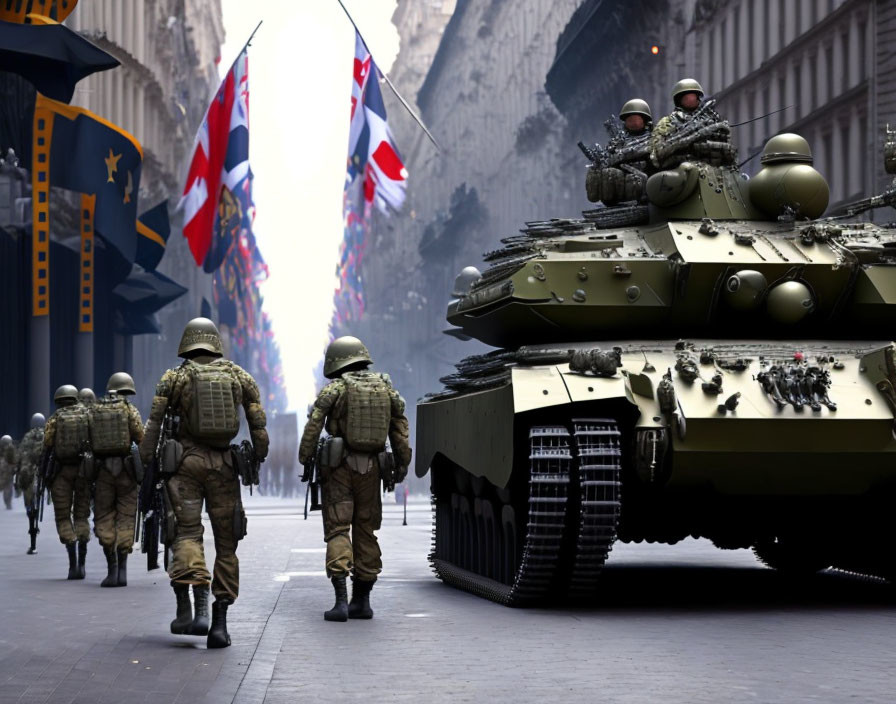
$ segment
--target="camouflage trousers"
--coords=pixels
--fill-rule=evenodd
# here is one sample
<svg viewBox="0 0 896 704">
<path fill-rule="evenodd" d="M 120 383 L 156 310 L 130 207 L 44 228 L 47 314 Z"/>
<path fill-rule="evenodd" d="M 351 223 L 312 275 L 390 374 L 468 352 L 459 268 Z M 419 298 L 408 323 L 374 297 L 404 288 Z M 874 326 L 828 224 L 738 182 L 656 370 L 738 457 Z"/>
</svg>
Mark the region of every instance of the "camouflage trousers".
<svg viewBox="0 0 896 704">
<path fill-rule="evenodd" d="M 216 599 L 231 603 L 236 600 L 239 590 L 239 562 L 235 553 L 238 541 L 234 535 L 234 515 L 240 490 L 240 484 L 233 469 L 230 451 L 219 451 L 185 443 L 183 459 L 177 472 L 167 483 L 167 491 L 176 516 L 177 526 L 168 573 L 172 583 L 206 585 L 211 581 L 211 589 Z M 203 544 L 203 527 L 200 516 L 204 499 L 214 537 L 216 555 L 212 578 L 206 565 Z"/>
<path fill-rule="evenodd" d="M 78 464 L 59 465 L 57 473 L 50 487 L 58 535 L 61 542 L 66 545 L 79 541 L 86 542 L 90 540 L 90 487 L 88 481 L 83 477 Z"/>
<path fill-rule="evenodd" d="M 122 466 L 116 475 L 106 465 L 101 465 L 97 474 L 94 497 L 94 531 L 100 543 L 106 552 L 123 551 L 131 553 L 134 541 L 138 495 L 138 485 L 126 468 Z"/>
<path fill-rule="evenodd" d="M 11 510 L 12 506 L 13 486 L 13 469 L 5 462 L 0 463 L 0 490 L 2 490 L 3 498 L 6 508 Z"/>
<path fill-rule="evenodd" d="M 353 470 L 345 463 L 338 467 L 323 470 L 321 483 L 323 510 L 324 538 L 327 544 L 326 557 L 326 572 L 328 577 L 344 577 L 350 573 L 362 580 L 375 581 L 382 568 L 381 553 L 375 531 L 381 527 L 382 503 L 379 472 L 372 457 L 368 464 L 368 471 L 363 474 Z"/>
</svg>

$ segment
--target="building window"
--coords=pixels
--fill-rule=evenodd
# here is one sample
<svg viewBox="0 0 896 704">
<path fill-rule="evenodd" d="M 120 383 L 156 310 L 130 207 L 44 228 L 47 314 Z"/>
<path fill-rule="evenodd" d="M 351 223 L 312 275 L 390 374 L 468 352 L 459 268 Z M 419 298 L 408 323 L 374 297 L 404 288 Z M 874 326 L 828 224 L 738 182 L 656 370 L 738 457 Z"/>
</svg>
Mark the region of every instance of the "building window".
<svg viewBox="0 0 896 704">
<path fill-rule="evenodd" d="M 721 81 L 715 85 L 723 85 L 727 86 L 727 80 L 729 67 L 727 65 L 727 57 L 728 53 L 726 45 L 726 40 L 727 36 L 726 32 L 727 28 L 727 19 L 723 19 L 720 26 L 721 28 L 721 58 Z"/>
<path fill-rule="evenodd" d="M 851 174 L 850 126 L 848 122 L 840 124 L 841 156 L 841 162 L 839 170 L 839 176 L 843 185 L 840 191 L 841 198 L 847 197 L 852 191 L 847 190 L 853 181 L 853 174 Z"/>
<path fill-rule="evenodd" d="M 866 48 L 867 16 L 862 16 L 858 23 L 858 37 L 859 41 L 858 50 L 858 78 L 860 82 L 866 78 Z"/>
<path fill-rule="evenodd" d="M 827 94 L 823 97 L 827 101 L 832 99 L 834 95 L 834 48 L 832 42 L 825 47 L 826 71 Z"/>
<path fill-rule="evenodd" d="M 818 55 L 811 55 L 808 57 L 810 70 L 810 109 L 813 110 L 818 107 L 818 89 L 817 85 L 818 73 Z"/>
<path fill-rule="evenodd" d="M 786 21 L 787 5 L 788 1 L 792 2 L 793 0 L 779 0 L 779 16 L 778 29 L 779 51 L 786 46 Z"/>
</svg>

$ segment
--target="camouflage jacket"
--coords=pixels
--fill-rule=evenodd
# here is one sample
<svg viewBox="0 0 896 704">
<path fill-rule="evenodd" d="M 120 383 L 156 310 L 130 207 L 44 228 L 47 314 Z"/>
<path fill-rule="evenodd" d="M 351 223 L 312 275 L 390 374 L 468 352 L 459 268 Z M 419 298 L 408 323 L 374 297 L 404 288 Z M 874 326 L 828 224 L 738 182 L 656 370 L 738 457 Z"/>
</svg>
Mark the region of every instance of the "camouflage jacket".
<svg viewBox="0 0 896 704">
<path fill-rule="evenodd" d="M 41 428 L 33 428 L 26 433 L 19 445 L 18 452 L 18 474 L 17 485 L 21 489 L 23 485 L 31 481 L 38 470 L 44 446 L 45 431 Z"/>
<path fill-rule="evenodd" d="M 184 410 L 182 402 L 190 379 L 186 366 L 190 362 L 185 362 L 179 366 L 165 371 L 156 388 L 149 417 L 146 424 L 144 436 L 140 444 L 140 453 L 142 461 L 146 464 L 151 460 L 157 446 L 165 413 L 170 408 L 174 415 L 182 416 Z M 261 461 L 267 457 L 269 446 L 269 440 L 266 428 L 266 416 L 260 401 L 260 392 L 257 384 L 252 376 L 236 364 L 228 360 L 217 360 L 221 365 L 227 369 L 235 381 L 234 388 L 239 390 L 237 401 L 243 406 L 256 456 Z M 185 439 L 192 440 L 181 425 L 180 435 Z M 197 446 L 203 444 L 193 441 Z"/>
<path fill-rule="evenodd" d="M 678 108 L 669 115 L 662 118 L 655 126 L 650 137 L 649 156 L 654 167 L 661 169 L 672 168 L 686 161 L 703 161 L 719 165 L 736 163 L 736 151 L 730 143 L 730 128 L 727 122 L 710 106 L 701 109 L 699 124 L 694 123 L 694 114 Z"/>
<path fill-rule="evenodd" d="M 304 465 L 314 457 L 319 436 L 325 426 L 330 435 L 339 436 L 344 435 L 345 413 L 345 404 L 338 403 L 346 388 L 346 384 L 340 377 L 330 382 L 321 390 L 310 411 L 301 439 L 299 451 L 299 461 Z M 406 467 L 410 464 L 412 452 L 409 443 L 409 425 L 405 414 L 405 402 L 396 389 L 390 386 L 391 416 L 388 434 L 389 440 L 397 462 L 401 466 Z"/>
</svg>

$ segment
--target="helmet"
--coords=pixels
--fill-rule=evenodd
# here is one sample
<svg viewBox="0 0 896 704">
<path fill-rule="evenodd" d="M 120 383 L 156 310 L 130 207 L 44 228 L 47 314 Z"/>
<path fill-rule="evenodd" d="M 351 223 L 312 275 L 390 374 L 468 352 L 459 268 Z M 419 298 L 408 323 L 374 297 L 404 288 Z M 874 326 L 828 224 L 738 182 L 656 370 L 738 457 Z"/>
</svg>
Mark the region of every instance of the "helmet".
<svg viewBox="0 0 896 704">
<path fill-rule="evenodd" d="M 87 405 L 92 404 L 96 402 L 96 396 L 92 389 L 85 387 L 78 392 L 78 399 L 82 404 Z"/>
<path fill-rule="evenodd" d="M 473 266 L 469 266 L 464 268 L 456 278 L 452 295 L 458 297 L 463 297 L 469 295 L 471 287 L 480 280 L 482 276 L 479 270 Z"/>
<path fill-rule="evenodd" d="M 30 428 L 33 429 L 38 428 L 42 428 L 45 426 L 46 420 L 43 414 L 39 413 L 35 413 L 32 417 L 30 423 Z"/>
<path fill-rule="evenodd" d="M 649 105 L 645 100 L 636 98 L 628 101 L 622 106 L 618 117 L 623 120 L 629 115 L 641 115 L 647 121 L 652 121 L 652 116 Z"/>
<path fill-rule="evenodd" d="M 54 403 L 57 405 L 71 405 L 68 403 L 63 402 L 78 403 L 78 389 L 72 385 L 67 384 L 59 387 L 54 394 Z"/>
<path fill-rule="evenodd" d="M 11 436 L 7 435 L 3 435 L 0 439 L 0 449 L 4 449 L 8 447 L 12 444 L 13 440 Z"/>
<path fill-rule="evenodd" d="M 673 88 L 672 96 L 674 104 L 678 105 L 680 96 L 686 93 L 693 92 L 697 92 L 700 98 L 704 97 L 704 92 L 701 86 L 697 80 L 692 78 L 686 78 L 677 82 Z"/>
<path fill-rule="evenodd" d="M 336 339 L 328 346 L 325 357 L 324 370 L 324 376 L 330 379 L 335 378 L 339 372 L 350 365 L 360 362 L 372 363 L 369 352 L 363 343 L 357 338 L 350 336 L 345 336 Z"/>
<path fill-rule="evenodd" d="M 219 357 L 223 356 L 223 350 L 219 332 L 214 323 L 207 318 L 199 317 L 188 322 L 184 330 L 178 350 L 178 356 L 186 358 L 189 352 L 201 351 L 213 356 Z"/>
<path fill-rule="evenodd" d="M 771 164 L 783 162 L 812 164 L 813 160 L 811 150 L 808 143 L 802 136 L 792 133 L 781 133 L 769 139 L 764 148 L 761 159 L 762 164 Z"/>
<path fill-rule="evenodd" d="M 106 388 L 107 392 L 114 392 L 120 395 L 132 395 L 136 394 L 135 386 L 133 378 L 128 374 L 124 372 L 117 372 L 110 376 Z"/>
</svg>

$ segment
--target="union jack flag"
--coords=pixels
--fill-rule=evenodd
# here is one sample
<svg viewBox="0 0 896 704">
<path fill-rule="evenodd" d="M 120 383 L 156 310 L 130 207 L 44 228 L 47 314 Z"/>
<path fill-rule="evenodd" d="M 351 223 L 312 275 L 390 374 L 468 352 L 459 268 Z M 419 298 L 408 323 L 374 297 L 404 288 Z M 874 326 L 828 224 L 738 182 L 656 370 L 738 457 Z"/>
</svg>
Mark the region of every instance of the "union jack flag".
<svg viewBox="0 0 896 704">
<path fill-rule="evenodd" d="M 351 101 L 351 114 L 347 176 L 347 187 L 361 177 L 365 204 L 375 204 L 381 211 L 386 212 L 386 206 L 399 210 L 405 199 L 406 181 L 408 174 L 396 147 L 390 130 L 379 84 L 380 72 L 360 36 L 356 31 L 356 40 Z"/>
</svg>

